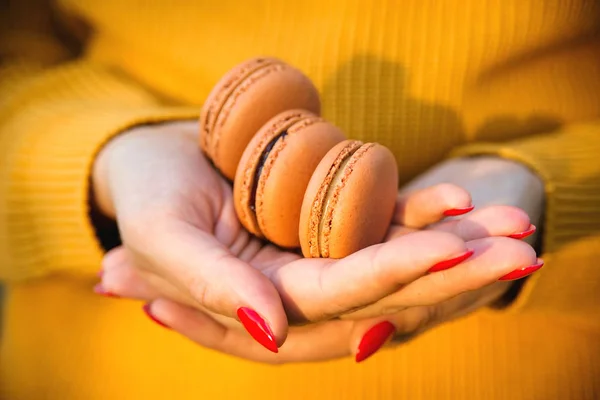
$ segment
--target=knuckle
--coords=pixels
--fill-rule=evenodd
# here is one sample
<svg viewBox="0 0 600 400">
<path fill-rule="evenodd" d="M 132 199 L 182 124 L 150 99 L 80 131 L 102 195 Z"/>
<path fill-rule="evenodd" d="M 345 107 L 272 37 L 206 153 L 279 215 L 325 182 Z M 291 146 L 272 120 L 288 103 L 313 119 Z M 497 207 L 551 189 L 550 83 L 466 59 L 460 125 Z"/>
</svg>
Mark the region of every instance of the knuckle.
<svg viewBox="0 0 600 400">
<path fill-rule="evenodd" d="M 468 281 L 464 275 L 465 275 L 462 271 L 456 270 L 450 270 L 438 271 L 432 277 L 432 290 L 431 292 L 435 294 L 428 303 L 429 304 L 437 302 L 438 300 L 449 296 L 448 288 L 459 289 L 455 286 L 457 282 L 461 282 L 460 285 L 465 285 Z M 458 290 L 462 290 L 462 288 Z"/>
<path fill-rule="evenodd" d="M 130 282 L 120 273 L 115 271 L 113 271 L 104 274 L 102 281 L 102 285 L 104 289 L 111 293 L 124 296 L 128 293 L 131 286 Z"/>
<path fill-rule="evenodd" d="M 364 267 L 368 269 L 367 270 L 372 272 L 373 282 L 374 286 L 379 286 L 384 283 L 389 281 L 389 273 L 391 269 L 389 260 L 390 258 L 386 251 L 387 247 L 379 245 L 374 247 L 374 252 L 372 256 L 366 260 L 367 265 Z"/>
<path fill-rule="evenodd" d="M 111 250 L 105 254 L 102 260 L 102 269 L 106 271 L 110 269 L 117 268 L 123 263 L 127 261 L 127 250 L 121 246 Z"/>
<path fill-rule="evenodd" d="M 456 185 L 446 182 L 442 183 L 440 183 L 434 186 L 432 189 L 435 190 L 442 195 L 444 195 L 458 191 L 462 191 L 464 189 L 462 189 Z"/>
<path fill-rule="evenodd" d="M 425 329 L 431 324 L 439 320 L 442 316 L 442 310 L 440 306 L 435 305 L 433 306 L 425 307 L 424 309 L 423 316 L 417 324 L 416 331 L 420 331 Z"/>
<path fill-rule="evenodd" d="M 403 314 L 402 318 L 395 321 L 396 333 L 392 341 L 396 344 L 405 343 L 415 338 L 427 329 L 431 323 L 435 321 L 438 315 L 437 307 L 430 307 L 426 306 L 411 309 Z"/>
<path fill-rule="evenodd" d="M 215 311 L 214 305 L 213 305 L 211 300 L 212 296 L 212 291 L 206 283 L 201 277 L 195 277 L 190 279 L 189 286 L 188 290 L 191 297 L 199 304 L 205 307 L 210 310 Z"/>
<path fill-rule="evenodd" d="M 328 299 L 326 308 L 313 310 L 312 313 L 304 317 L 306 321 L 313 322 L 317 322 L 332 318 L 333 317 L 350 312 L 351 312 L 351 307 L 349 310 L 349 305 L 341 302 L 339 300 L 327 295 L 328 292 L 325 290 L 323 282 L 321 276 L 318 280 L 318 289 L 320 293 L 319 297 Z"/>
</svg>

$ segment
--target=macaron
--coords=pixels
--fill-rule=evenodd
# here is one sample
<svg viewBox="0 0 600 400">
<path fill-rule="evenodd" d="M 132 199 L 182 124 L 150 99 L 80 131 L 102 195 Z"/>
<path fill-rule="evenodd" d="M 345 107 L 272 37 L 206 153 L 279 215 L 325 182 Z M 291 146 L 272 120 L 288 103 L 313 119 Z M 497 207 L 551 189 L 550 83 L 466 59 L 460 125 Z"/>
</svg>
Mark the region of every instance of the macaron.
<svg viewBox="0 0 600 400">
<path fill-rule="evenodd" d="M 201 110 L 199 143 L 202 150 L 227 179 L 233 180 L 239 161 L 246 146 L 259 129 L 269 120 L 281 112 L 292 109 L 304 109 L 320 115 L 321 104 L 318 91 L 309 78 L 299 70 L 276 58 L 263 57 L 250 59 L 235 67 L 223 76 L 209 94 Z"/>
<path fill-rule="evenodd" d="M 329 150 L 346 139 L 344 134 L 340 129 L 313 113 L 303 110 L 289 110 L 279 114 L 267 122 L 256 134 L 245 149 L 238 167 L 233 186 L 234 206 L 240 222 L 251 233 L 284 248 L 300 248 L 299 229 L 300 211 L 307 186 L 316 167 Z"/>
<path fill-rule="evenodd" d="M 302 252 L 305 257 L 318 258 L 342 258 L 371 245 L 382 242 L 391 223 L 396 202 L 398 183 L 398 173 L 396 159 L 388 148 L 376 143 L 365 143 L 355 140 L 345 140 L 334 147 L 326 154 L 318 165 L 307 186 L 301 209 L 299 232 Z"/>
</svg>

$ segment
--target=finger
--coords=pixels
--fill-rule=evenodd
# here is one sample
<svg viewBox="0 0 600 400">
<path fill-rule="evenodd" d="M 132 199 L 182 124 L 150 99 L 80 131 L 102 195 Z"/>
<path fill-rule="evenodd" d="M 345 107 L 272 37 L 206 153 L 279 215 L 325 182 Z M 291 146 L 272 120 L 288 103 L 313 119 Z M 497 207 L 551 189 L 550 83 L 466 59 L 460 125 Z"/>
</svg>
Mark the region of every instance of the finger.
<svg viewBox="0 0 600 400">
<path fill-rule="evenodd" d="M 135 261 L 128 250 L 124 247 L 120 247 L 107 254 L 103 260 L 103 271 L 101 279 L 101 289 L 106 292 L 118 297 L 149 301 L 153 300 L 160 297 L 166 297 L 181 303 L 192 306 L 196 304 L 191 298 L 164 279 L 152 273 L 143 271 L 135 264 Z"/>
<path fill-rule="evenodd" d="M 149 243 L 144 256 L 152 260 L 152 265 L 160 268 L 156 273 L 194 299 L 197 305 L 215 313 L 240 320 L 257 341 L 276 353 L 278 347 L 284 342 L 287 331 L 287 319 L 277 290 L 265 275 L 234 255 L 210 233 L 201 230 L 183 221 L 170 219 L 166 222 L 157 223 L 147 235 Z"/>
<path fill-rule="evenodd" d="M 458 186 L 446 183 L 442 183 L 430 187 L 399 195 L 395 212 L 393 222 L 397 224 L 413 228 L 421 228 L 433 223 L 437 222 L 448 216 L 462 215 L 472 210 L 471 197 L 469 193 L 464 189 Z"/>
<path fill-rule="evenodd" d="M 535 232 L 535 226 L 531 225 L 529 216 L 522 210 L 516 207 L 508 206 L 489 206 L 472 212 L 459 219 L 446 220 L 441 222 L 430 225 L 427 229 L 446 232 L 456 235 L 466 241 L 487 237 L 496 236 L 508 236 L 521 239 L 527 237 Z M 412 228 L 396 225 L 390 228 L 386 240 L 390 240 L 416 231 L 416 228 Z"/>
<path fill-rule="evenodd" d="M 394 292 L 400 287 L 425 274 L 431 267 L 458 262 L 471 254 L 462 240 L 455 236 L 444 232 L 422 231 L 395 239 L 389 242 L 369 247 L 345 258 L 337 260 L 323 259 L 301 259 L 271 272 L 271 278 L 276 285 L 287 309 L 289 320 L 295 322 L 318 321 L 368 305 Z"/>
<path fill-rule="evenodd" d="M 429 322 L 434 316 L 429 314 L 436 308 L 432 307 L 414 307 L 384 318 L 368 319 L 357 321 L 356 320 L 350 335 L 349 346 L 349 350 L 354 356 L 356 363 L 362 362 L 387 345 L 393 345 L 410 340 L 426 329 Z"/>
<path fill-rule="evenodd" d="M 409 307 L 438 304 L 462 293 L 481 288 L 496 282 L 506 277 L 510 278 L 523 277 L 540 269 L 543 265 L 542 260 L 536 258 L 535 252 L 530 246 L 523 242 L 508 238 L 498 237 L 479 239 L 466 243 L 475 253 L 471 258 L 452 268 L 428 274 L 408 284 L 398 291 L 363 309 L 342 317 L 349 319 L 360 319 L 373 317 L 386 314 L 392 314 Z"/>
<path fill-rule="evenodd" d="M 128 256 L 127 251 L 125 247 L 121 245 L 114 248 L 108 251 L 104 256 L 101 263 L 102 270 L 105 270 L 107 266 L 117 265 L 124 262 L 127 256 Z"/>
<path fill-rule="evenodd" d="M 498 299 L 507 289 L 505 282 L 499 282 L 479 290 L 467 292 L 441 303 L 429 306 L 412 307 L 392 315 L 377 318 L 356 320 L 350 336 L 350 349 L 357 362 L 362 362 L 387 344 L 396 345 L 412 340 L 422 333 L 440 324 L 466 315 Z"/>
<path fill-rule="evenodd" d="M 154 319 L 183 335 L 201 346 L 238 357 L 255 361 L 273 364 L 280 364 L 288 362 L 302 362 L 328 360 L 349 355 L 348 347 L 341 338 L 347 338 L 354 323 L 342 321 L 335 321 L 309 327 L 295 328 L 291 331 L 287 341 L 277 354 L 267 351 L 253 340 L 247 333 L 239 329 L 229 328 L 213 319 L 207 314 L 192 308 L 181 305 L 165 299 L 160 299 L 153 302 L 148 309 Z"/>
<path fill-rule="evenodd" d="M 511 206 L 497 205 L 499 206 L 489 206 L 458 219 L 443 221 L 432 225 L 429 229 L 448 232 L 457 235 L 467 241 L 493 236 L 508 236 L 521 239 L 535 233 L 535 227 L 530 223 L 530 219 L 526 212 L 519 208 Z"/>
</svg>

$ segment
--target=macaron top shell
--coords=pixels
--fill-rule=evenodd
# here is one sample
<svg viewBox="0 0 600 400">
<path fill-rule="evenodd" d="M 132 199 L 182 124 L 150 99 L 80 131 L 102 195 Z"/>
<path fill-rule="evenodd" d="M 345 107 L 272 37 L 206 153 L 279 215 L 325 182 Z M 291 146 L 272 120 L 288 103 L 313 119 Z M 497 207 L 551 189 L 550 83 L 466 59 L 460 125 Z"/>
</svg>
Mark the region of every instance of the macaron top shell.
<svg viewBox="0 0 600 400">
<path fill-rule="evenodd" d="M 383 240 L 390 225 L 394 210 L 398 185 L 398 176 L 396 160 L 390 150 L 378 143 L 365 143 L 348 139 L 332 148 L 318 165 L 307 187 L 301 211 L 299 235 L 303 254 L 307 257 L 342 258 L 371 245 L 379 243 Z"/>
<path fill-rule="evenodd" d="M 269 57 L 261 57 L 247 60 L 236 66 L 226 73 L 217 83 L 213 88 L 206 99 L 201 110 L 200 119 L 200 131 L 199 144 L 203 151 L 208 151 L 209 144 L 211 136 L 211 132 L 216 122 L 220 110 L 228 97 L 239 84 L 255 71 L 278 62 L 277 59 Z"/>
<path fill-rule="evenodd" d="M 226 178 L 233 180 L 241 157 L 249 141 L 264 124 L 274 116 L 286 110 L 295 109 L 304 109 L 319 115 L 321 106 L 318 92 L 309 78 L 297 69 L 276 58 L 260 58 L 247 61 L 236 67 L 222 78 L 209 95 L 200 115 L 200 146 Z"/>
<path fill-rule="evenodd" d="M 343 132 L 338 128 L 312 113 L 302 110 L 290 110 L 280 114 L 265 124 L 248 145 L 241 159 L 234 183 L 234 203 L 238 217 L 242 223 L 250 232 L 259 237 L 263 237 L 282 247 L 289 248 L 300 247 L 300 241 L 298 236 L 300 212 L 306 188 L 314 170 L 325 154 L 338 143 L 345 139 Z"/>
</svg>

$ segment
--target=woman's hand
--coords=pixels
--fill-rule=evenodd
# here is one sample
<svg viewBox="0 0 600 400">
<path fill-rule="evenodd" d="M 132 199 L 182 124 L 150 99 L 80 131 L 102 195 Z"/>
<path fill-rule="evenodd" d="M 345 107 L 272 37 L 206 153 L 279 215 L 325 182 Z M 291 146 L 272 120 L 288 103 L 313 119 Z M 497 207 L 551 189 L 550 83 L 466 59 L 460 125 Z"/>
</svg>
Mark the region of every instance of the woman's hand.
<svg viewBox="0 0 600 400">
<path fill-rule="evenodd" d="M 346 310 L 339 313 L 342 319 L 334 319 L 306 326 L 290 328 L 286 341 L 277 355 L 267 352 L 236 326 L 212 315 L 167 299 L 138 276 L 124 249 L 116 250 L 108 255 L 105 262 L 106 275 L 130 292 L 129 296 L 149 301 L 144 308 L 152 319 L 192 340 L 202 346 L 239 357 L 266 363 L 280 363 L 318 361 L 354 355 L 357 362 L 364 360 L 386 344 L 395 345 L 411 339 L 443 322 L 459 317 L 494 302 L 504 294 L 510 283 L 502 279 L 517 279 L 539 269 L 541 265 L 527 244 L 511 238 L 484 238 L 468 242 L 476 254 L 453 268 L 431 273 L 405 265 L 404 276 L 419 275 L 418 279 L 396 279 L 409 283 L 405 285 L 398 284 L 399 290 L 365 308 L 354 312 L 350 304 L 333 303 L 335 307 Z M 492 218 L 495 213 L 488 213 L 484 210 L 474 216 L 481 219 Z M 477 226 L 470 223 L 458 229 L 470 235 L 476 234 L 468 226 Z M 415 239 L 419 234 L 405 232 L 404 239 Z M 499 240 L 513 246 L 505 247 L 492 243 Z M 374 282 L 368 278 L 364 285 L 370 290 Z M 364 304 L 357 291 L 355 295 L 356 304 Z M 306 307 L 311 307 L 310 299 L 303 299 L 301 303 L 307 302 Z M 509 248 L 511 252 L 507 260 L 503 253 Z M 514 269 L 516 264 L 528 267 Z M 462 226 L 457 220 L 456 227 Z M 320 293 L 321 298 L 328 293 Z"/>
<path fill-rule="evenodd" d="M 290 329 L 286 342 L 280 349 L 278 354 L 268 353 L 244 332 L 231 326 L 219 322 L 208 314 L 166 299 L 160 298 L 147 305 L 146 311 L 153 320 L 204 347 L 245 359 L 272 364 L 324 361 L 353 355 L 357 363 L 363 361 L 385 346 L 397 346 L 442 323 L 465 315 L 498 299 L 507 288 L 507 282 L 499 282 L 473 291 L 466 292 L 448 300 L 433 305 L 412 307 L 396 313 L 366 320 L 334 320 Z"/>
<path fill-rule="evenodd" d="M 416 178 L 402 189 L 403 195 L 444 182 L 459 186 L 468 192 L 472 199 L 473 205 L 479 209 L 490 206 L 500 205 L 517 207 L 525 212 L 529 217 L 534 227 L 541 228 L 543 224 L 543 215 L 545 196 L 543 180 L 531 170 L 519 162 L 492 156 L 478 156 L 476 157 L 450 159 L 438 164 L 428 171 Z M 539 236 L 539 229 L 523 240 L 529 243 L 535 243 Z"/>
<path fill-rule="evenodd" d="M 101 211 L 108 216 L 116 218 L 123 242 L 136 266 L 136 272 L 147 281 L 161 288 L 164 294 L 181 302 L 203 308 L 217 314 L 246 321 L 246 326 L 264 346 L 274 351 L 284 342 L 287 331 L 286 316 L 277 290 L 267 277 L 247 262 L 261 252 L 263 245 L 240 227 L 233 210 L 230 188 L 199 151 L 197 143 L 197 124 L 191 121 L 136 128 L 114 139 L 101 151 L 94 166 L 93 185 L 96 202 Z M 293 254 L 272 250 L 265 261 L 269 263 L 284 263 L 298 257 Z M 96 292 L 108 294 L 118 288 L 98 286 Z"/>
<path fill-rule="evenodd" d="M 511 183 L 522 181 L 523 185 L 495 185 L 492 191 L 485 181 L 477 184 L 477 178 L 467 184 L 472 188 L 485 188 L 477 197 L 481 203 L 502 203 L 506 189 L 515 190 L 526 187 L 530 190 L 538 188 L 539 211 L 543 197 L 541 185 L 527 169 L 508 161 L 504 175 L 498 167 L 504 160 L 480 158 L 469 160 L 452 160 L 415 180 L 399 199 L 394 225 L 390 231 L 388 240 L 407 235 L 415 239 L 414 229 L 428 225 L 428 229 L 450 231 L 466 240 L 476 253 L 473 257 L 452 269 L 425 275 L 372 305 L 355 312 L 341 313 L 344 320 L 333 320 L 300 328 L 292 328 L 286 344 L 277 356 L 266 353 L 244 333 L 227 324 L 222 324 L 207 314 L 162 298 L 156 291 L 137 276 L 132 263 L 123 249 L 114 251 L 107 256 L 105 264 L 113 281 L 127 284 L 131 296 L 154 301 L 145 308 L 152 317 L 200 344 L 230 354 L 259 361 L 278 363 L 297 361 L 315 361 L 355 354 L 357 361 L 362 361 L 391 339 L 392 344 L 403 342 L 445 321 L 459 317 L 495 301 L 504 294 L 510 283 L 501 279 L 518 279 L 540 268 L 539 262 L 503 275 L 508 269 L 502 266 L 503 255 L 494 253 L 503 249 L 492 243 L 498 239 L 476 239 L 494 235 L 508 235 L 519 239 L 532 234 L 532 229 L 521 230 L 530 222 L 525 214 L 511 207 L 488 207 L 456 220 L 438 222 L 443 214 L 441 205 L 447 200 L 454 201 L 466 194 L 453 186 L 444 184 L 421 189 L 437 182 L 452 180 L 453 176 L 461 179 L 475 167 L 471 161 L 486 163 L 484 170 L 493 171 L 495 176 L 503 176 Z M 525 245 L 512 264 L 526 264 L 525 260 L 534 256 Z M 535 206 L 536 191 L 529 195 L 529 206 Z M 514 176 L 518 171 L 525 172 L 523 176 Z M 457 170 L 458 165 L 465 167 L 466 171 Z M 457 214 L 461 211 L 451 211 L 444 214 Z"/>
<path fill-rule="evenodd" d="M 343 260 L 302 259 L 295 253 L 283 251 L 253 238 L 240 227 L 233 209 L 230 186 L 214 170 L 198 150 L 196 143 L 196 123 L 180 123 L 136 129 L 113 140 L 98 157 L 94 173 L 94 187 L 99 206 L 108 216 L 116 216 L 127 252 L 130 268 L 106 268 L 100 290 L 124 296 L 150 300 L 161 297 L 169 298 L 205 311 L 229 322 L 238 317 L 258 341 L 273 351 L 284 342 L 287 331 L 287 315 L 292 323 L 324 320 L 372 304 L 426 273 L 437 264 L 467 253 L 467 244 L 457 235 L 446 232 L 422 232 L 371 247 Z M 443 186 L 425 196 L 427 191 L 417 192 L 400 202 L 395 222 L 403 225 L 407 216 L 423 222 L 442 217 L 448 209 L 464 208 L 471 203 L 467 193 L 455 187 Z M 485 226 L 479 230 L 490 234 L 507 235 L 525 229 L 530 223 L 525 216 L 492 228 L 497 232 L 488 232 Z M 503 249 L 499 254 L 523 254 L 528 252 L 517 243 L 492 240 L 491 247 Z M 407 215 L 408 204 L 419 196 L 440 199 L 436 206 L 422 207 Z M 523 267 L 528 262 L 518 257 L 503 264 L 505 272 Z M 112 272 L 119 270 L 130 271 L 120 275 Z"/>
</svg>

